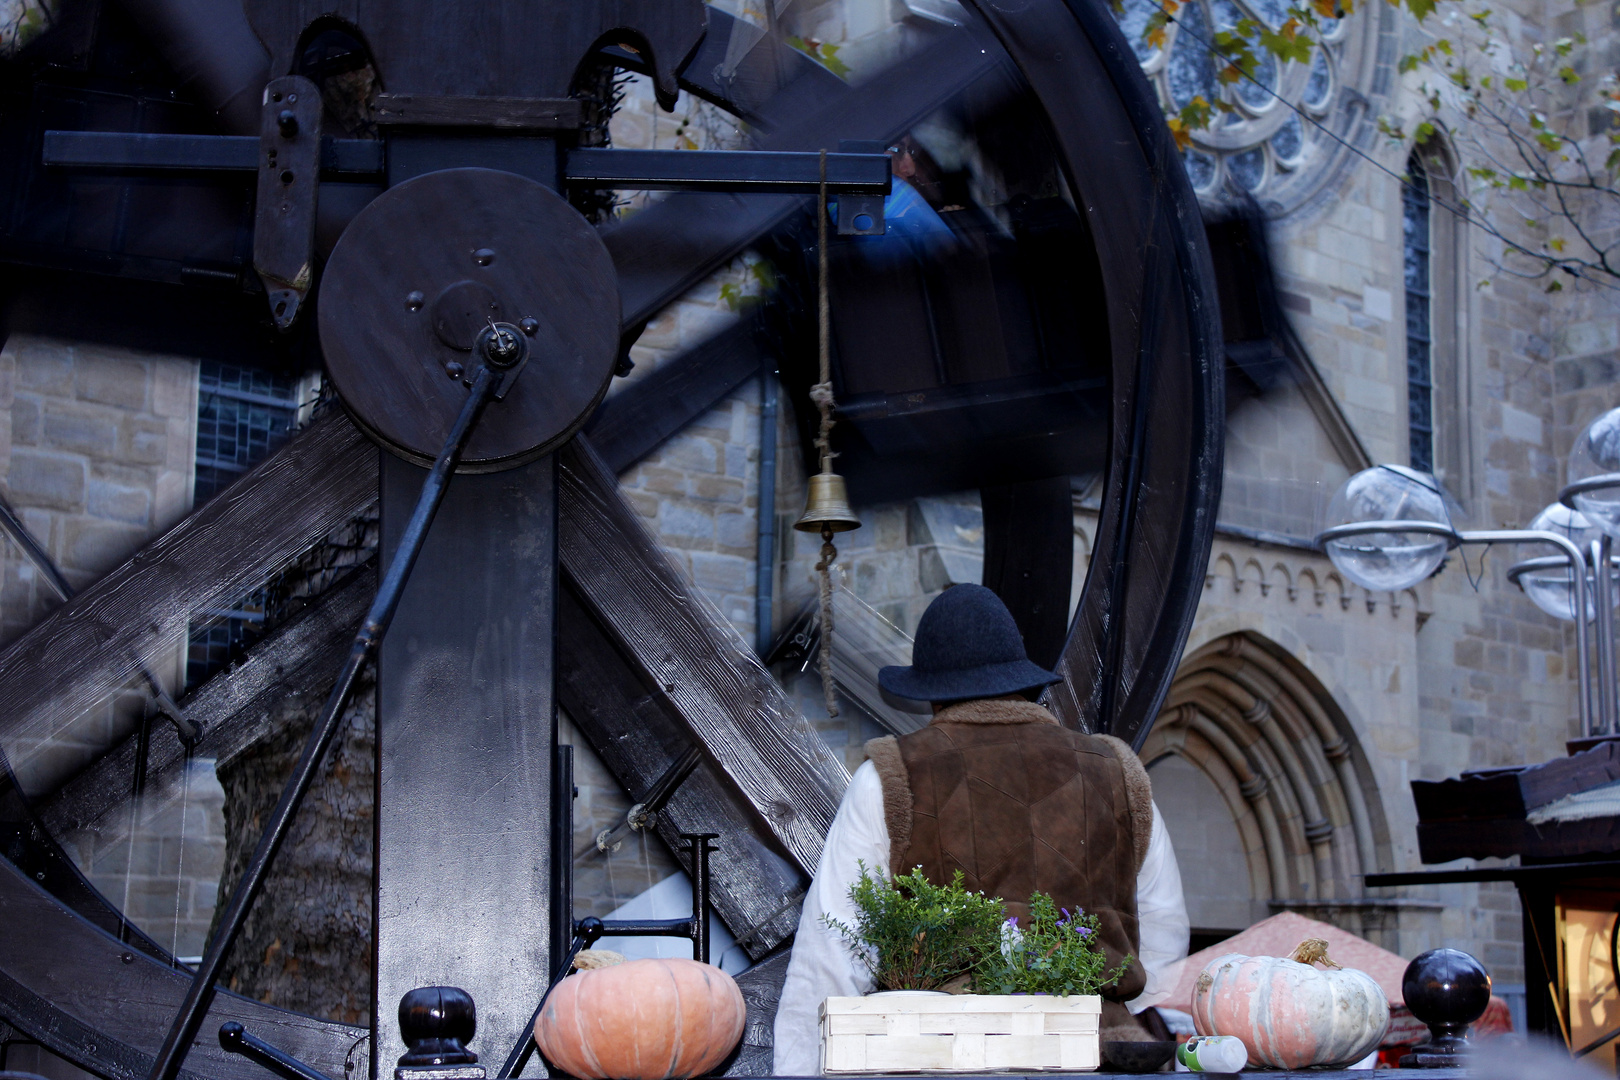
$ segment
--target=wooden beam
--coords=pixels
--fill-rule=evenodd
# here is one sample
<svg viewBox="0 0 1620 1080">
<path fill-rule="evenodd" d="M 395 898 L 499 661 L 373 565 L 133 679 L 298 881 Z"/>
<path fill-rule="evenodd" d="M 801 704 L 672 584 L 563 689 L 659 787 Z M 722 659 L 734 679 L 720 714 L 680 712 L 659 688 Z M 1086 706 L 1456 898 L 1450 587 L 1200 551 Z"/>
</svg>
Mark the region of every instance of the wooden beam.
<svg viewBox="0 0 1620 1080">
<path fill-rule="evenodd" d="M 143 1080 L 152 1068 L 153 1057 L 191 981 L 189 971 L 173 969 L 131 949 L 76 915 L 23 876 L 7 861 L 0 861 L 0 1016 L 62 1058 L 109 1080 Z M 308 1017 L 220 991 L 203 1026 L 209 1037 L 198 1039 L 181 1080 L 264 1080 L 265 1071 L 248 1059 L 225 1052 L 213 1035 L 224 1021 L 239 1021 L 251 1032 L 329 1076 L 365 1076 L 368 1071 L 369 1046 L 365 1029 Z"/>
<path fill-rule="evenodd" d="M 766 355 L 759 341 L 760 319 L 746 317 L 669 361 L 606 399 L 584 429 L 601 458 L 612 472 L 620 474 L 719 403 L 757 373 Z"/>
<path fill-rule="evenodd" d="M 639 801 L 655 782 L 696 740 L 665 693 L 646 684 L 588 611 L 575 583 L 565 576 L 559 607 L 560 657 L 558 671 L 558 701 L 633 802 Z M 754 959 L 763 957 L 795 931 L 800 902 L 810 879 L 781 847 L 763 819 L 709 759 L 705 758 L 657 814 L 655 829 L 671 850 L 680 850 L 679 833 L 718 832 L 718 851 L 711 863 L 712 901 L 723 922 Z"/>
<path fill-rule="evenodd" d="M 67 603 L 54 610 L 0 656 L 0 700 L 8 704 L 0 724 L 0 744 L 20 777 L 28 776 L 27 764 L 59 735 L 62 726 L 90 710 L 134 676 L 139 661 L 183 640 L 192 613 L 223 605 L 260 584 L 267 573 L 291 560 L 376 498 L 377 451 L 340 412 L 325 415 L 245 477 Z"/>
<path fill-rule="evenodd" d="M 846 770 L 723 615 L 674 567 L 618 490 L 616 479 L 585 438 L 579 437 L 559 451 L 560 563 L 597 621 L 645 677 L 663 692 L 724 774 L 741 791 L 803 870 L 813 871 L 848 777 Z"/>
<path fill-rule="evenodd" d="M 244 660 L 204 684 L 183 706 L 204 731 L 192 756 L 215 759 L 223 766 L 270 731 L 273 713 L 289 696 L 302 695 L 320 699 L 326 695 L 376 589 L 376 570 L 369 566 L 356 569 L 351 576 L 254 646 Z M 51 835 L 60 838 L 82 829 L 93 829 L 114 837 L 129 827 L 127 808 L 136 754 L 136 738 L 132 734 L 39 804 L 38 814 Z M 184 764 L 187 755 L 172 726 L 154 720 L 149 744 L 148 777 L 160 777 Z"/>
</svg>

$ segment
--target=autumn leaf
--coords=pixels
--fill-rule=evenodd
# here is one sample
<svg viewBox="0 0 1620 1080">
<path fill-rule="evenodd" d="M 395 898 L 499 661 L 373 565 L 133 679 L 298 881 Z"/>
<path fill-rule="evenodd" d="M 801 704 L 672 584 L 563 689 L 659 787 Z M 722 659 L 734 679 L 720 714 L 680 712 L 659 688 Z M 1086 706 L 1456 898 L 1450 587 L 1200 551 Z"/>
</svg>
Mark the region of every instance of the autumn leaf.
<svg viewBox="0 0 1620 1080">
<path fill-rule="evenodd" d="M 1413 16 L 1421 23 L 1436 10 L 1438 0 L 1406 0 L 1406 6 Z"/>
<path fill-rule="evenodd" d="M 1564 252 L 1566 245 L 1565 240 L 1561 237 L 1555 237 L 1548 241 L 1548 246 L 1554 251 L 1560 254 Z"/>
<path fill-rule="evenodd" d="M 1191 137 L 1185 126 L 1178 117 L 1168 117 L 1167 124 L 1171 132 L 1178 150 L 1183 152 L 1189 149 L 1191 145 Z"/>
</svg>

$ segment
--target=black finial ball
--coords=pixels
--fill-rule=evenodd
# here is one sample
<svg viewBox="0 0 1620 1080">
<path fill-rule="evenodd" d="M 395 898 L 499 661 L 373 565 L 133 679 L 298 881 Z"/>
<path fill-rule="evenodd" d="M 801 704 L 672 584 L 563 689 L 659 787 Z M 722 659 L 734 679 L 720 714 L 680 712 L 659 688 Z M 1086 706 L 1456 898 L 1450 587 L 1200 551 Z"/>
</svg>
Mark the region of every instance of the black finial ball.
<svg viewBox="0 0 1620 1080">
<path fill-rule="evenodd" d="M 402 1037 L 409 1049 L 398 1061 L 399 1066 L 432 1066 L 474 1064 L 478 1061 L 477 1055 L 466 1048 L 476 1032 L 476 1012 L 473 1000 L 466 992 L 456 987 L 432 986 L 413 989 L 402 997 L 399 1007 L 399 1021 Z"/>
<path fill-rule="evenodd" d="M 1403 976 L 1402 991 L 1405 1004 L 1415 1017 L 1434 1028 L 1445 1027 L 1458 1035 L 1485 1012 L 1490 1000 L 1492 983 L 1490 977 L 1480 962 L 1468 953 L 1456 949 L 1442 948 L 1422 953 L 1410 963 Z"/>
<path fill-rule="evenodd" d="M 1430 1041 L 1416 1047 L 1401 1060 L 1402 1067 L 1449 1067 L 1461 1064 L 1468 1045 L 1464 1035 L 1469 1024 L 1484 1014 L 1491 997 L 1491 980 L 1484 968 L 1473 956 L 1459 950 L 1442 948 L 1422 953 L 1410 963 L 1403 976 L 1402 991 L 1407 1009 L 1430 1028 Z"/>
</svg>

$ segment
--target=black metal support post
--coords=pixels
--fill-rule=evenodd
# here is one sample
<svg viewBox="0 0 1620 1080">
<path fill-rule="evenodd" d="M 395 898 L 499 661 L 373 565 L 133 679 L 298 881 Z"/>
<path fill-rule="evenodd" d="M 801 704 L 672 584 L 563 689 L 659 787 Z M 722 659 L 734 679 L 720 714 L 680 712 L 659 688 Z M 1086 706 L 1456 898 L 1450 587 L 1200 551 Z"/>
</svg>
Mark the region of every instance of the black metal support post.
<svg viewBox="0 0 1620 1080">
<path fill-rule="evenodd" d="M 218 1036 L 221 1047 L 228 1052 L 246 1057 L 286 1080 L 332 1080 L 334 1079 L 247 1032 L 241 1024 L 233 1021 L 221 1025 Z"/>
<path fill-rule="evenodd" d="M 226 907 L 196 975 L 155 1061 L 150 1080 L 175 1080 L 196 1037 L 214 995 L 214 985 L 309 787 L 355 688 L 357 678 L 383 638 L 469 436 L 501 376 L 487 366 L 480 366 L 468 397 L 425 482 L 403 540 L 389 566 L 309 740 Z"/>
<path fill-rule="evenodd" d="M 709 858 L 717 849 L 710 844 L 720 835 L 716 833 L 683 834 L 681 838 L 688 842 L 681 852 L 692 854 L 691 876 L 693 896 L 693 911 L 691 917 L 661 920 L 603 920 L 593 916 L 575 921 L 572 942 L 558 965 L 527 1026 L 508 1056 L 495 1080 L 506 1080 L 519 1075 L 537 1049 L 533 1031 L 550 993 L 571 971 L 577 954 L 604 936 L 656 936 L 687 937 L 693 941 L 694 959 L 704 963 L 710 962 L 710 936 L 708 919 L 711 880 Z M 567 910 L 571 910 L 571 891 L 566 898 Z M 571 778 L 571 754 L 568 758 Z"/>
<path fill-rule="evenodd" d="M 691 876 L 692 890 L 692 904 L 691 931 L 694 948 L 694 958 L 702 963 L 710 963 L 710 937 L 709 906 L 711 886 L 709 855 L 718 850 L 710 843 L 720 835 L 716 833 L 683 834 L 682 838 L 689 842 L 684 850 L 692 854 Z"/>
<path fill-rule="evenodd" d="M 575 796 L 573 746 L 560 744 L 555 747 L 552 777 L 551 912 L 552 918 L 551 957 L 563 956 L 569 949 L 574 933 L 572 904 L 573 894 L 573 803 Z M 569 964 L 576 952 L 568 955 Z"/>
</svg>

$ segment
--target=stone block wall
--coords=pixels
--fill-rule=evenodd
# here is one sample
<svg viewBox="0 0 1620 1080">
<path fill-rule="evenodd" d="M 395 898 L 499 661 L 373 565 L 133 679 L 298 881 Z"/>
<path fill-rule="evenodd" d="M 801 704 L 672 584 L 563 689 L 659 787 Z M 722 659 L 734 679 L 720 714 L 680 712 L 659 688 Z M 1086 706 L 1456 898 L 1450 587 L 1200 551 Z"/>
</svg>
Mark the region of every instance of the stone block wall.
<svg viewBox="0 0 1620 1080">
<path fill-rule="evenodd" d="M 4 476 L 6 496 L 32 534 L 53 557 L 75 589 L 90 583 L 190 510 L 196 410 L 196 362 L 114 348 L 14 334 L 0 351 L 0 476 Z M 0 641 L 14 638 L 59 600 L 8 541 L 0 590 Z"/>
<path fill-rule="evenodd" d="M 0 350 L 0 470 L 6 497 L 32 536 L 51 556 L 75 590 L 87 586 L 186 514 L 191 504 L 197 397 L 196 361 L 14 333 Z M 144 695 L 133 683 L 86 716 L 62 717 L 47 741 L 4 747 L 25 790 L 44 790 L 71 773 L 129 729 L 144 709 Z M 7 540 L 0 553 L 0 644 L 16 638 L 61 601 L 22 550 Z M 143 659 L 159 677 L 178 689 L 185 643 L 176 641 L 173 648 Z"/>
<path fill-rule="evenodd" d="M 227 848 L 223 813 L 225 794 L 210 759 L 197 759 L 148 789 L 142 799 L 130 801 L 126 828 L 82 833 L 66 839 L 66 846 L 91 883 L 147 935 L 177 957 L 196 957 L 202 954 L 218 901 L 218 887 Z"/>
</svg>

